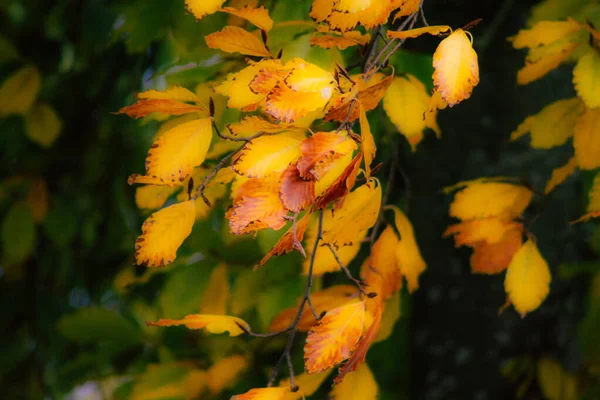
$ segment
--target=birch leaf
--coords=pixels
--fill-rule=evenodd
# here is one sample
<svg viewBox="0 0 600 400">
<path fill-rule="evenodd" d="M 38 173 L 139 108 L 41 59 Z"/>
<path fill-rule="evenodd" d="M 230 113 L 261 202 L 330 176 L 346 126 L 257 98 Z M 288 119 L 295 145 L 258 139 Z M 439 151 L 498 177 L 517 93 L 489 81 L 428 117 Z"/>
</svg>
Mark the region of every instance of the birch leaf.
<svg viewBox="0 0 600 400">
<path fill-rule="evenodd" d="M 334 387 L 330 394 L 332 400 L 377 400 L 378 387 L 372 372 L 366 364 L 363 364 L 352 372 L 346 375 L 342 382 Z"/>
<path fill-rule="evenodd" d="M 226 0 L 185 0 L 185 4 L 188 11 L 192 13 L 196 18 L 196 19 L 200 19 L 206 16 L 206 15 L 215 13 L 221 6 Z"/>
<path fill-rule="evenodd" d="M 573 83 L 578 94 L 588 108 L 595 108 L 600 107 L 600 53 L 593 49 L 588 51 L 585 55 L 580 58 L 573 71 Z"/>
<path fill-rule="evenodd" d="M 219 10 L 244 19 L 256 26 L 263 31 L 268 32 L 273 26 L 273 21 L 270 17 L 267 9 L 262 6 L 258 8 L 245 7 L 238 9 L 230 7 L 225 7 Z"/>
<path fill-rule="evenodd" d="M 205 329 L 211 333 L 218 334 L 228 332 L 230 336 L 237 336 L 244 333 L 250 329 L 249 325 L 243 320 L 237 317 L 222 315 L 212 315 L 193 314 L 185 316 L 183 319 L 178 320 L 166 319 L 161 319 L 156 322 L 147 322 L 147 325 L 152 326 L 185 326 L 189 329 Z M 244 329 L 240 328 L 241 325 Z"/>
<path fill-rule="evenodd" d="M 593 109 L 586 109 L 585 113 L 579 118 L 575 125 L 573 145 L 578 166 L 583 170 L 591 170 L 600 167 L 600 107 Z"/>
<path fill-rule="evenodd" d="M 226 26 L 221 31 L 205 36 L 205 40 L 209 48 L 218 49 L 228 53 L 239 53 L 245 55 L 261 57 L 271 57 L 270 53 L 267 49 L 262 41 L 257 37 L 244 29 L 234 26 Z"/>
</svg>

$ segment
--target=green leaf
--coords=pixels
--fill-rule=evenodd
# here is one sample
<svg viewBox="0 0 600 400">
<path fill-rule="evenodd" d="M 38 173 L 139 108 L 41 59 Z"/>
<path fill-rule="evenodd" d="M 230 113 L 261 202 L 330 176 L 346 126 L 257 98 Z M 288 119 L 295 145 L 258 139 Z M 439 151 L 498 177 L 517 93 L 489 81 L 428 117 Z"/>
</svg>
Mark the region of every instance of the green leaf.
<svg viewBox="0 0 600 400">
<path fill-rule="evenodd" d="M 4 219 L 2 226 L 2 237 L 3 257 L 5 262 L 9 264 L 17 264 L 26 260 L 31 254 L 33 250 L 36 238 L 35 223 L 32 211 L 28 204 L 23 201 L 12 205 Z"/>
<path fill-rule="evenodd" d="M 119 344 L 123 348 L 135 345 L 141 342 L 142 338 L 141 331 L 131 323 L 114 311 L 99 307 L 92 307 L 90 308 L 82 308 L 68 315 L 63 316 L 57 323 L 57 328 L 60 333 L 68 339 L 79 344 L 85 344 L 103 342 L 114 342 Z"/>
<path fill-rule="evenodd" d="M 184 317 L 185 315 L 197 312 L 205 288 L 208 282 L 214 263 L 207 261 L 203 261 L 190 265 L 184 266 L 180 266 L 171 273 L 167 281 L 163 286 L 158 300 L 161 310 L 161 317 L 175 319 Z"/>
</svg>

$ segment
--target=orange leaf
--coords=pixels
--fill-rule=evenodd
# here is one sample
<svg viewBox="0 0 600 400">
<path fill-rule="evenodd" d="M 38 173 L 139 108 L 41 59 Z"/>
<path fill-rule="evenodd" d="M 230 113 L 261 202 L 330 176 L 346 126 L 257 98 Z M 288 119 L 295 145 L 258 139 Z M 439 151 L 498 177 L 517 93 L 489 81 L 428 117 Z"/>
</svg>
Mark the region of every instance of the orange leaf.
<svg viewBox="0 0 600 400">
<path fill-rule="evenodd" d="M 219 315 L 193 314 L 185 316 L 183 319 L 178 320 L 166 319 L 161 319 L 156 322 L 146 322 L 147 325 L 152 326 L 179 326 L 183 325 L 190 329 L 206 329 L 209 333 L 219 334 L 228 331 L 230 336 L 237 336 L 250 330 L 249 325 L 243 320 L 239 318 L 231 316 Z"/>
<path fill-rule="evenodd" d="M 273 89 L 267 97 L 266 102 L 265 111 L 275 119 L 290 123 L 300 118 L 305 116 L 311 111 L 324 107 L 331 95 L 331 92 L 297 92 L 288 87 L 285 83 L 279 82 Z"/>
<path fill-rule="evenodd" d="M 388 299 L 401 288 L 402 280 L 399 267 L 396 258 L 396 250 L 399 243 L 398 237 L 391 226 L 388 226 L 382 233 L 375 243 L 370 257 L 366 259 L 362 266 L 360 275 L 367 285 L 369 292 L 374 292 L 378 294 L 377 299 L 381 301 Z"/>
<path fill-rule="evenodd" d="M 362 89 L 359 88 L 357 99 L 364 108 L 366 112 L 373 109 L 378 105 L 392 81 L 394 75 L 391 75 L 377 82 L 373 77 L 368 83 L 359 83 L 360 86 L 366 86 Z M 332 120 L 342 122 L 346 121 L 347 116 L 349 122 L 356 120 L 359 116 L 360 112 L 357 106 L 352 106 L 352 110 L 350 112 L 351 102 L 348 102 L 338 108 L 330 108 L 324 118 L 327 122 Z"/>
<path fill-rule="evenodd" d="M 285 254 L 295 249 L 305 255 L 304 249 L 300 243 L 302 241 L 310 220 L 310 213 L 308 212 L 298 221 L 297 221 L 295 226 L 290 227 L 288 231 L 284 234 L 274 246 L 261 260 L 259 264 L 261 266 L 265 264 L 272 256 L 277 255 L 277 256 Z"/>
<path fill-rule="evenodd" d="M 323 318 L 314 326 L 309 331 L 304 349 L 305 369 L 309 374 L 323 371 L 336 365 L 349 357 L 355 349 L 362 334 L 365 310 L 364 303 L 356 301 L 334 309 L 327 312 Z"/>
<path fill-rule="evenodd" d="M 357 148 L 356 142 L 343 133 L 337 134 L 333 132 L 318 132 L 303 141 L 300 147 L 302 155 L 297 162 L 297 167 L 302 178 L 313 180 L 320 180 L 333 166 L 333 161 L 341 157 Z"/>
<path fill-rule="evenodd" d="M 477 54 L 473 49 L 472 44 L 463 29 L 458 29 L 439 43 L 433 57 L 433 64 L 435 71 L 433 75 L 433 80 L 435 88 L 440 92 L 441 96 L 448 104 L 451 107 L 470 97 L 473 89 L 479 82 L 479 71 Z"/>
<path fill-rule="evenodd" d="M 445 232 L 444 236 L 454 235 L 455 245 L 457 247 L 465 245 L 472 246 L 477 243 L 483 241 L 489 244 L 496 243 L 501 240 L 507 231 L 522 225 L 515 222 L 494 217 L 485 219 L 471 220 L 449 226 Z"/>
<path fill-rule="evenodd" d="M 257 94 L 261 94 L 268 95 L 280 81 L 284 79 L 289 73 L 289 71 L 281 66 L 281 68 L 265 68 L 260 70 L 249 83 L 249 87 L 252 92 Z"/>
<path fill-rule="evenodd" d="M 341 33 L 333 31 L 328 31 L 326 32 L 322 32 L 315 34 L 310 37 L 310 44 L 313 46 L 318 46 L 325 49 L 329 49 L 335 46 L 340 50 L 343 50 L 350 47 L 359 45 L 364 46 L 369 43 L 371 38 L 370 34 L 362 34 L 358 31 L 354 31 Z"/>
<path fill-rule="evenodd" d="M 221 6 L 226 0 L 185 0 L 186 9 L 194 15 L 196 19 L 200 19 L 209 14 L 215 13 Z"/>
<path fill-rule="evenodd" d="M 132 118 L 141 118 L 153 113 L 159 113 L 171 115 L 181 115 L 194 112 L 201 112 L 206 110 L 203 106 L 186 104 L 178 101 L 167 99 L 143 99 L 138 101 L 134 104 L 129 106 L 122 107 L 116 114 L 126 114 Z"/>
<path fill-rule="evenodd" d="M 377 304 L 373 318 L 373 321 L 364 335 L 357 344 L 351 356 L 345 364 L 339 368 L 338 375 L 334 380 L 334 384 L 339 384 L 343 379 L 346 374 L 356 370 L 359 366 L 365 362 L 366 356 L 371 344 L 375 339 L 379 331 L 383 309 L 380 303 Z"/>
<path fill-rule="evenodd" d="M 413 14 L 419 10 L 420 5 L 421 1 L 419 0 L 401 0 L 400 10 L 394 15 L 394 20 L 393 18 L 394 23 L 398 18 L 405 16 L 407 16 Z"/>
<path fill-rule="evenodd" d="M 246 7 L 240 9 L 236 9 L 231 7 L 225 7 L 220 9 L 219 11 L 225 12 L 247 20 L 260 29 L 267 32 L 273 27 L 273 21 L 270 17 L 268 11 L 262 6 L 258 8 Z"/>
<path fill-rule="evenodd" d="M 178 249 L 191 232 L 195 219 L 195 211 L 194 200 L 184 202 L 172 205 L 152 214 L 151 216 L 147 218 L 142 227 L 142 234 L 136 241 L 136 250 L 135 257 L 138 264 L 152 267 L 163 266 L 174 261 Z"/>
<path fill-rule="evenodd" d="M 324 193 L 318 198 L 315 204 L 315 209 L 321 209 L 325 208 L 334 201 L 345 198 L 352 189 L 354 187 L 359 170 L 360 162 L 363 157 L 362 151 L 356 155 L 344 170 L 340 176 L 334 180 L 330 187 L 326 189 Z M 337 207 L 333 208 L 337 210 Z"/>
<path fill-rule="evenodd" d="M 471 268 L 473 273 L 490 274 L 496 274 L 505 270 L 509 264 L 517 250 L 521 247 L 522 241 L 522 225 L 518 225 L 517 229 L 510 229 L 506 231 L 500 241 L 493 243 L 482 242 L 475 244 L 473 253 L 470 259 Z"/>
<path fill-rule="evenodd" d="M 395 221 L 396 227 L 400 235 L 400 240 L 396 250 L 397 264 L 401 273 L 407 279 L 408 288 L 410 293 L 414 292 L 419 286 L 418 280 L 420 275 L 426 268 L 426 264 L 422 257 L 416 241 L 413 228 L 411 223 L 403 212 L 399 208 L 392 206 L 395 216 Z"/>
<path fill-rule="evenodd" d="M 262 388 L 252 389 L 246 393 L 232 396 L 230 400 L 283 400 L 286 393 L 288 389 L 281 387 L 270 387 L 266 388 Z"/>
<path fill-rule="evenodd" d="M 149 100 L 150 99 L 164 99 L 177 101 L 182 102 L 196 102 L 197 98 L 196 94 L 185 88 L 179 86 L 175 86 L 165 91 L 151 90 L 137 93 L 136 97 L 139 99 Z"/>
<path fill-rule="evenodd" d="M 285 218 L 288 213 L 280 199 L 278 181 L 273 179 L 257 178 L 252 178 L 242 184 L 238 191 L 232 207 L 227 211 L 226 216 L 229 221 L 231 232 L 235 234 L 246 234 L 267 228 L 271 228 L 277 230 L 282 228 L 286 222 Z"/>
<path fill-rule="evenodd" d="M 402 31 L 388 31 L 387 34 L 388 38 L 404 39 L 411 38 L 415 38 L 424 34 L 437 35 L 448 31 L 452 29 L 446 25 L 436 25 L 434 26 L 429 26 L 413 29 Z"/>
<path fill-rule="evenodd" d="M 209 48 L 218 49 L 230 53 L 238 53 L 246 55 L 261 57 L 272 57 L 270 53 L 260 39 L 244 29 L 234 26 L 226 26 L 221 31 L 205 36 L 205 40 Z"/>
<path fill-rule="evenodd" d="M 317 22 L 321 22 L 325 20 L 331 13 L 333 9 L 334 4 L 334 0 L 314 0 L 310 10 L 309 16 Z"/>
<path fill-rule="evenodd" d="M 295 164 L 288 167 L 281 175 L 280 197 L 283 204 L 286 208 L 293 212 L 298 212 L 304 209 L 314 202 L 315 198 L 315 182 L 313 181 L 304 180 L 301 176 Z"/>
<path fill-rule="evenodd" d="M 360 118 L 359 118 L 361 130 L 362 149 L 364 156 L 364 161 L 366 173 L 366 179 L 370 178 L 371 174 L 371 165 L 376 153 L 376 147 L 375 143 L 366 114 L 364 107 L 360 104 Z"/>
<path fill-rule="evenodd" d="M 332 310 L 349 302 L 351 296 L 356 295 L 357 291 L 356 287 L 351 285 L 336 285 L 311 294 L 311 300 L 318 315 L 325 311 Z M 303 297 L 298 300 L 296 307 L 291 307 L 280 312 L 277 316 L 271 323 L 268 329 L 271 332 L 282 330 L 291 325 L 295 318 L 300 304 Z M 313 327 L 317 322 L 309 307 L 305 307 L 299 321 L 298 326 L 298 331 L 307 331 Z"/>
</svg>

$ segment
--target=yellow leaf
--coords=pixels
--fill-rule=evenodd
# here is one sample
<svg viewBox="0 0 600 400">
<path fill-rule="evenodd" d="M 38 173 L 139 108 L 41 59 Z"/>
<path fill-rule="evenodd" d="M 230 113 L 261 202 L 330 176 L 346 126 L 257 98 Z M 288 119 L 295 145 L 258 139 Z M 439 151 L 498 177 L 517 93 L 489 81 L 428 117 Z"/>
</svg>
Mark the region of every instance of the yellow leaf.
<svg viewBox="0 0 600 400">
<path fill-rule="evenodd" d="M 38 95 L 41 84 L 41 78 L 38 69 L 32 65 L 28 65 L 21 68 L 11 75 L 4 81 L 0 87 L 0 117 L 12 114 L 25 114 L 33 105 Z"/>
<path fill-rule="evenodd" d="M 312 396 L 319 388 L 325 380 L 331 373 L 331 370 L 327 370 L 319 373 L 310 374 L 304 373 L 295 377 L 295 384 L 300 389 L 296 392 L 287 391 L 284 397 L 284 400 L 298 400 L 303 399 L 307 396 Z M 285 379 L 280 382 L 279 386 L 285 388 L 290 388 L 290 379 Z"/>
<path fill-rule="evenodd" d="M 151 90 L 141 92 L 137 94 L 137 98 L 146 100 L 153 99 L 158 99 L 162 100 L 164 99 L 177 101 L 184 102 L 197 102 L 197 97 L 194 93 L 187 89 L 179 86 L 175 86 L 165 91 Z"/>
<path fill-rule="evenodd" d="M 451 107 L 470 97 L 473 89 L 479 82 L 479 71 L 477 54 L 474 50 L 471 42 L 464 31 L 462 29 L 458 29 L 441 41 L 436 50 L 433 56 L 433 64 L 435 71 L 433 75 L 434 86 L 444 100 Z"/>
<path fill-rule="evenodd" d="M 230 296 L 229 279 L 227 267 L 225 264 L 221 264 L 213 270 L 199 306 L 199 310 L 200 314 L 223 315 L 227 314 L 227 307 Z"/>
<path fill-rule="evenodd" d="M 600 211 L 600 173 L 597 173 L 594 179 L 592 188 L 590 189 L 589 196 L 589 201 L 587 209 L 588 212 L 593 212 Z"/>
<path fill-rule="evenodd" d="M 399 208 L 392 206 L 395 216 L 395 221 L 396 227 L 400 235 L 400 240 L 396 252 L 396 261 L 401 273 L 407 281 L 408 288 L 410 293 L 414 292 L 419 286 L 418 280 L 420 275 L 426 268 L 426 264 L 422 257 L 416 241 L 412 225 L 404 213 Z"/>
<path fill-rule="evenodd" d="M 279 387 L 270 387 L 268 388 L 262 388 L 252 389 L 246 393 L 232 396 L 230 400 L 283 400 L 287 389 Z"/>
<path fill-rule="evenodd" d="M 544 300 L 548 294 L 551 277 L 548 265 L 539 252 L 535 243 L 530 239 L 516 252 L 507 269 L 506 277 L 504 286 L 509 299 L 519 313 L 524 317 L 527 313 L 537 309 Z"/>
<path fill-rule="evenodd" d="M 331 13 L 333 9 L 334 5 L 334 0 L 314 0 L 310 11 L 309 16 L 317 22 L 321 22 L 327 19 L 327 18 Z"/>
<path fill-rule="evenodd" d="M 141 118 L 153 113 L 156 113 L 168 115 L 180 115 L 198 112 L 207 112 L 206 108 L 202 105 L 193 105 L 169 99 L 141 99 L 132 105 L 123 107 L 115 114 L 125 114 L 132 118 Z"/>
<path fill-rule="evenodd" d="M 156 322 L 146 322 L 150 326 L 179 326 L 183 325 L 190 329 L 205 329 L 211 333 L 218 334 L 228 332 L 230 336 L 237 336 L 250 330 L 249 325 L 243 320 L 237 317 L 222 315 L 212 315 L 193 314 L 185 316 L 182 320 L 161 319 Z M 241 325 L 244 329 L 240 328 Z"/>
<path fill-rule="evenodd" d="M 600 107 L 593 109 L 586 109 L 585 113 L 579 118 L 575 125 L 573 145 L 575 151 L 575 155 L 579 169 L 588 170 L 594 169 L 600 166 Z"/>
<path fill-rule="evenodd" d="M 182 124 L 188 122 L 198 119 L 198 115 L 190 113 L 184 115 L 171 118 L 162 123 L 157 131 L 154 136 L 154 141 L 161 135 L 177 126 Z"/>
<path fill-rule="evenodd" d="M 340 384 L 335 385 L 330 394 L 331 399 L 336 400 L 377 400 L 378 386 L 372 373 L 367 364 L 363 364 L 354 371 L 347 374 Z"/>
<path fill-rule="evenodd" d="M 546 184 L 544 194 L 548 194 L 555 188 L 559 185 L 563 183 L 568 177 L 574 173 L 577 167 L 577 161 L 575 157 L 571 157 L 566 164 L 553 170 L 550 180 Z"/>
<path fill-rule="evenodd" d="M 163 206 L 171 195 L 177 190 L 176 188 L 167 186 L 147 185 L 148 186 L 137 187 L 135 195 L 135 201 L 138 208 L 143 209 L 151 210 L 159 208 Z"/>
<path fill-rule="evenodd" d="M 182 182 L 176 181 L 166 181 L 161 178 L 154 176 L 145 176 L 137 174 L 133 174 L 128 177 L 127 183 L 130 185 L 137 184 L 142 184 L 163 186 L 178 187 L 183 187 Z"/>
<path fill-rule="evenodd" d="M 381 204 L 381 187 L 377 182 L 372 180 L 356 189 L 346 196 L 342 206 L 336 210 L 332 217 L 324 218 L 323 225 L 323 239 L 324 243 L 330 243 L 336 247 L 340 247 L 356 243 L 360 241 L 368 229 L 374 225 L 378 217 Z M 325 211 L 328 215 L 331 211 Z"/>
<path fill-rule="evenodd" d="M 146 219 L 142 227 L 142 234 L 136 241 L 136 250 L 135 257 L 138 264 L 152 267 L 163 266 L 174 261 L 178 249 L 191 232 L 195 219 L 194 210 L 194 201 L 190 200 L 182 203 L 175 204 L 154 213 Z"/>
<path fill-rule="evenodd" d="M 315 196 L 319 197 L 324 194 L 325 191 L 332 186 L 333 183 L 338 179 L 353 160 L 353 156 L 352 151 L 350 151 L 341 157 L 336 159 L 327 170 L 327 172 L 319 178 L 315 185 Z"/>
<path fill-rule="evenodd" d="M 223 390 L 231 387 L 236 381 L 240 374 L 248 368 L 248 362 L 242 355 L 235 355 L 223 358 L 209 368 L 207 372 L 207 381 L 209 389 L 212 394 L 217 394 Z"/>
<path fill-rule="evenodd" d="M 148 154 L 146 161 L 146 174 L 152 176 L 171 182 L 182 181 L 192 173 L 195 167 L 199 166 L 205 159 L 212 137 L 212 126 L 210 118 L 204 118 L 184 123 L 179 125 L 166 132 L 155 140 Z"/>
<path fill-rule="evenodd" d="M 502 239 L 506 231 L 513 229 L 520 225 L 515 222 L 495 217 L 490 218 L 469 220 L 458 224 L 450 225 L 443 235 L 445 236 L 454 235 L 456 248 L 464 245 L 473 246 L 480 242 L 484 241 L 489 244 L 497 243 Z"/>
<path fill-rule="evenodd" d="M 551 44 L 530 50 L 525 66 L 518 71 L 517 76 L 517 83 L 521 85 L 527 84 L 544 76 L 549 72 L 556 68 L 570 56 L 577 47 L 579 43 L 574 43 L 567 40 L 560 40 Z"/>
<path fill-rule="evenodd" d="M 252 92 L 249 86 L 251 82 L 261 69 L 262 68 L 258 65 L 251 65 L 238 72 L 229 74 L 227 76 L 227 80 L 215 87 L 215 91 L 221 95 L 228 96 L 227 107 L 230 108 L 244 108 L 260 103 L 265 97 L 265 95 Z"/>
<path fill-rule="evenodd" d="M 238 9 L 230 7 L 225 7 L 219 10 L 244 19 L 250 22 L 257 27 L 262 30 L 268 32 L 273 26 L 273 21 L 270 17 L 268 11 L 262 6 L 258 8 L 246 7 Z"/>
<path fill-rule="evenodd" d="M 383 107 L 392 122 L 397 127 L 398 131 L 406 137 L 411 146 L 413 151 L 416 150 L 416 146 L 423 139 L 423 131 L 427 127 L 433 130 L 439 135 L 440 131 L 436 121 L 437 109 L 433 108 L 431 112 L 427 112 L 429 108 L 429 104 L 431 100 L 424 85 L 418 79 L 411 75 L 407 75 L 395 78 L 383 98 Z"/>
<path fill-rule="evenodd" d="M 506 183 L 473 181 L 473 182 L 467 183 L 467 187 L 456 193 L 455 198 L 450 207 L 450 215 L 462 220 L 481 219 L 492 217 L 503 217 L 510 219 L 520 216 L 531 200 L 533 194 L 531 190 L 523 186 Z"/>
<path fill-rule="evenodd" d="M 360 107 L 360 118 L 359 118 L 361 130 L 361 137 L 363 152 L 364 161 L 366 173 L 366 178 L 369 179 L 371 175 L 371 165 L 375 156 L 376 152 L 376 146 L 364 108 L 361 104 Z"/>
<path fill-rule="evenodd" d="M 579 399 L 578 392 L 578 387 L 577 376 L 572 373 L 567 372 L 558 362 L 551 358 L 547 357 L 542 357 L 537 364 L 537 375 L 538 383 L 546 400 L 575 400 Z"/>
<path fill-rule="evenodd" d="M 367 45 L 371 39 L 371 35 L 367 33 L 364 35 L 357 31 L 344 32 L 328 31 L 322 31 L 315 34 L 310 37 L 310 42 L 311 46 L 318 46 L 325 49 L 329 49 L 335 46 L 340 50 L 343 50 L 349 47 L 360 45 L 363 46 Z"/>
<path fill-rule="evenodd" d="M 52 107 L 45 103 L 39 103 L 30 108 L 30 109 L 25 115 L 25 132 L 28 138 L 34 142 L 46 148 L 50 147 L 58 137 L 62 129 L 62 122 Z"/>
<path fill-rule="evenodd" d="M 517 127 L 516 131 L 511 134 L 511 140 L 515 140 L 530 131 L 531 139 L 531 147 L 535 148 L 546 149 L 562 145 L 573 135 L 575 122 L 583 112 L 584 108 L 581 100 L 575 98 L 557 101 L 545 107 L 542 111 L 535 115 L 527 117 L 524 122 Z"/>
<path fill-rule="evenodd" d="M 401 296 L 400 292 L 396 292 L 391 298 L 386 301 L 384 310 L 382 316 L 379 330 L 377 335 L 373 342 L 375 343 L 386 340 L 392 335 L 394 327 L 401 315 Z"/>
<path fill-rule="evenodd" d="M 289 87 L 284 83 L 280 82 L 275 87 L 268 95 L 266 101 L 265 111 L 274 118 L 284 122 L 291 123 L 300 118 L 307 115 L 311 111 L 324 107 L 331 97 L 332 92 L 329 87 L 324 90 L 319 92 L 315 91 L 303 92 L 295 91 Z"/>
<path fill-rule="evenodd" d="M 432 26 L 429 26 L 401 31 L 388 31 L 387 34 L 388 38 L 404 39 L 411 38 L 415 38 L 424 34 L 437 35 L 451 30 L 450 26 L 444 25 L 436 25 Z"/>
<path fill-rule="evenodd" d="M 383 97 L 392 81 L 393 75 L 388 76 L 383 79 L 381 74 L 376 74 L 367 81 L 369 82 L 365 82 L 362 76 L 353 76 L 352 78 L 357 81 L 358 91 L 356 98 L 364 108 L 366 112 L 375 108 Z M 340 105 L 333 101 L 331 106 L 329 106 L 325 117 L 326 121 L 336 120 L 340 122 L 353 121 L 359 118 L 359 107 L 351 106 L 353 97 L 344 99 Z"/>
<path fill-rule="evenodd" d="M 264 44 L 259 38 L 247 31 L 241 28 L 233 26 L 226 26 L 221 31 L 205 36 L 205 40 L 209 48 L 218 49 L 230 53 L 238 53 L 246 55 L 261 57 L 271 57 L 270 53 L 267 49 Z"/>
<path fill-rule="evenodd" d="M 291 61 L 295 66 L 285 79 L 285 83 L 294 91 L 309 92 L 318 92 L 322 93 L 323 97 L 329 98 L 331 95 L 334 79 L 330 73 L 315 65 L 304 61 L 301 59 L 295 59 Z"/>
<path fill-rule="evenodd" d="M 329 248 L 325 246 L 318 246 L 315 258 L 313 273 L 316 277 L 328 272 L 340 271 L 340 266 Z M 350 245 L 339 247 L 336 252 L 341 262 L 346 266 L 356 257 L 360 249 L 361 245 L 360 241 L 366 236 L 366 231 L 364 231 L 356 237 L 356 241 Z M 308 232 L 305 247 L 307 254 L 303 264 L 303 274 L 308 275 L 312 251 L 314 244 L 314 235 L 310 236 Z"/>
<path fill-rule="evenodd" d="M 542 45 L 550 44 L 582 29 L 582 25 L 574 20 L 570 19 L 566 21 L 543 21 L 539 22 L 529 29 L 520 30 L 518 34 L 512 38 L 512 44 L 515 49 L 528 48 L 533 48 Z"/>
<path fill-rule="evenodd" d="M 240 137 L 250 137 L 260 132 L 271 133 L 277 133 L 285 131 L 298 130 L 304 130 L 304 129 L 285 124 L 275 124 L 257 116 L 248 116 L 243 118 L 240 122 L 232 124 L 228 124 L 227 127 L 233 136 Z"/>
<path fill-rule="evenodd" d="M 205 188 L 204 195 L 212 205 L 218 200 L 224 197 L 226 192 L 226 184 L 230 183 L 235 175 L 231 168 L 222 168 L 209 182 Z M 197 192 L 198 188 L 203 184 L 205 177 L 213 170 L 207 168 L 199 167 L 194 170 L 191 176 L 186 179 L 181 185 L 187 190 L 181 190 L 177 197 L 177 201 L 184 201 L 188 199 L 189 180 L 192 179 L 194 184 L 190 191 L 192 195 Z M 196 221 L 205 219 L 209 214 L 212 209 L 203 201 L 195 201 L 195 208 Z"/>
<path fill-rule="evenodd" d="M 206 15 L 215 13 L 221 6 L 226 0 L 185 0 L 185 4 L 188 11 L 194 15 L 196 19 L 200 19 L 206 16 Z"/>
<path fill-rule="evenodd" d="M 402 278 L 396 258 L 396 252 L 399 240 L 392 227 L 388 226 L 379 237 L 374 244 L 371 254 L 364 262 L 361 268 L 360 275 L 368 287 L 369 292 L 374 292 L 378 294 L 377 299 L 382 301 L 388 299 L 396 292 L 400 290 L 402 282 Z"/>
<path fill-rule="evenodd" d="M 420 6 L 421 2 L 420 0 L 401 0 L 400 10 L 395 14 L 394 18 L 394 22 L 399 18 L 405 16 L 407 16 L 413 14 L 418 11 Z"/>
<path fill-rule="evenodd" d="M 247 143 L 233 164 L 233 168 L 238 173 L 253 178 L 261 178 L 272 173 L 280 173 L 301 156 L 300 147 L 302 140 L 302 136 L 286 134 L 278 134 L 280 135 L 262 136 L 257 138 Z"/>
<path fill-rule="evenodd" d="M 304 348 L 305 369 L 310 374 L 323 371 L 332 367 L 346 359 L 350 356 L 362 335 L 365 310 L 364 303 L 359 301 L 355 301 L 327 312 L 323 318 L 309 331 Z"/>
<path fill-rule="evenodd" d="M 584 102 L 589 109 L 600 107 L 600 53 L 592 48 L 583 56 L 579 60 L 573 71 L 573 82 L 579 96 Z"/>
<path fill-rule="evenodd" d="M 303 141 L 300 148 L 302 155 L 298 160 L 297 167 L 301 177 L 307 180 L 315 180 L 320 181 L 334 166 L 336 160 L 351 152 L 357 148 L 356 142 L 344 133 L 328 132 L 318 132 Z"/>
</svg>

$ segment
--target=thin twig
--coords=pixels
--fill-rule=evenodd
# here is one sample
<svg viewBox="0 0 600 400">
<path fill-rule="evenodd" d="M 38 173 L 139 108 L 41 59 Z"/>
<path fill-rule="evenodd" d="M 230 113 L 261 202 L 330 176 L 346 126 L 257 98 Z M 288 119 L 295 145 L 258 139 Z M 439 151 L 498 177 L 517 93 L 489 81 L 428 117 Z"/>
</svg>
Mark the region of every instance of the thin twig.
<svg viewBox="0 0 600 400">
<path fill-rule="evenodd" d="M 237 149 L 225 156 L 220 161 L 211 172 L 205 178 L 202 184 L 197 188 L 195 193 L 192 197 L 193 200 L 196 200 L 200 196 L 208 206 L 211 207 L 211 204 L 204 194 L 204 191 L 210 180 L 223 168 L 227 161 L 244 148 L 246 144 L 244 144 Z"/>
<path fill-rule="evenodd" d="M 354 278 L 349 270 L 343 263 L 339 257 L 334 247 L 329 243 L 325 244 L 330 250 L 335 259 L 342 270 L 345 274 L 347 278 L 355 284 L 358 288 L 360 292 L 366 295 L 367 294 L 364 289 L 365 283 L 358 279 Z"/>
</svg>

